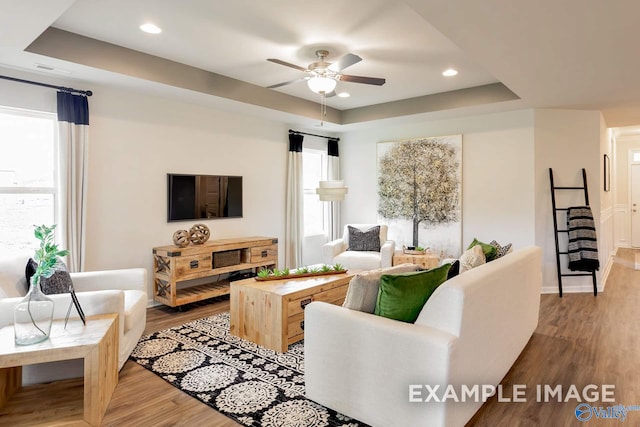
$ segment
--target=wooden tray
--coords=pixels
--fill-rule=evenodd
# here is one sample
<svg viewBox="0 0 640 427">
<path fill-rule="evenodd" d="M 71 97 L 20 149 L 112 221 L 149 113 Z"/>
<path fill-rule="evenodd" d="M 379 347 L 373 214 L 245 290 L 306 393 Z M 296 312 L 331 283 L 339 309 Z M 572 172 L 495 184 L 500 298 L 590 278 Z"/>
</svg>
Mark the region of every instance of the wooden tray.
<svg viewBox="0 0 640 427">
<path fill-rule="evenodd" d="M 264 281 L 279 280 L 295 278 L 301 278 L 308 277 L 329 275 L 340 274 L 346 273 L 348 271 L 345 269 L 341 270 L 335 271 L 334 270 L 326 272 L 314 272 L 298 274 L 292 274 L 276 276 L 260 277 L 253 277 L 257 281 Z"/>
</svg>

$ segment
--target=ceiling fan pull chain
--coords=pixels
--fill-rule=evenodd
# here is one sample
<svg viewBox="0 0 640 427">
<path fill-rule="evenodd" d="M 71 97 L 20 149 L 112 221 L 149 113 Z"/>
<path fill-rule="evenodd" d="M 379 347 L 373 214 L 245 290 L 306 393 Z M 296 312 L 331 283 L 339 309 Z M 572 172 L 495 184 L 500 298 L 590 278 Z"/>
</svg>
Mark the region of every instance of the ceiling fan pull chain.
<svg viewBox="0 0 640 427">
<path fill-rule="evenodd" d="M 320 110 L 321 121 L 320 126 L 323 126 L 324 124 L 324 116 L 326 116 L 326 101 L 324 93 L 321 93 L 321 97 Z"/>
</svg>

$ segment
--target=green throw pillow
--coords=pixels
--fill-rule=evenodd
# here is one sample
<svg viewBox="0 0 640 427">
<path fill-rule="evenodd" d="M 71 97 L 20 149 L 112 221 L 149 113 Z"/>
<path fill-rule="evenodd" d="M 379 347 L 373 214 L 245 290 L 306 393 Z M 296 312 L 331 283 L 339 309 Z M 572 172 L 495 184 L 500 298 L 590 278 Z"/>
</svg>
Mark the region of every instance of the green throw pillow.
<svg viewBox="0 0 640 427">
<path fill-rule="evenodd" d="M 393 319 L 411 323 L 415 322 L 424 305 L 437 287 L 445 281 L 451 265 L 447 263 L 439 267 L 425 271 L 381 276 L 377 300 L 374 314 Z"/>
<path fill-rule="evenodd" d="M 497 254 L 497 248 L 494 246 L 490 244 L 482 242 L 474 238 L 473 242 L 471 243 L 467 249 L 467 250 L 477 245 L 481 246 L 487 262 L 491 261 L 496 258 Z"/>
</svg>

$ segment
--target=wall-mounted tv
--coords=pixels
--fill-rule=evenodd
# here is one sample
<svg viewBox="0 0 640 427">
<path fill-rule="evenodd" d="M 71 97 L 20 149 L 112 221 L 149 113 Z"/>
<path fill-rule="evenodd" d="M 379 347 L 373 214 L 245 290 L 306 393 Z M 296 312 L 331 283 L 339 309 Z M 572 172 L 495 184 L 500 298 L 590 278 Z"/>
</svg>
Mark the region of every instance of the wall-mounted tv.
<svg viewBox="0 0 640 427">
<path fill-rule="evenodd" d="M 168 222 L 177 221 L 204 219 L 237 218 L 243 216 L 243 188 L 241 176 L 199 175 L 174 174 L 167 174 L 168 202 Z"/>
</svg>

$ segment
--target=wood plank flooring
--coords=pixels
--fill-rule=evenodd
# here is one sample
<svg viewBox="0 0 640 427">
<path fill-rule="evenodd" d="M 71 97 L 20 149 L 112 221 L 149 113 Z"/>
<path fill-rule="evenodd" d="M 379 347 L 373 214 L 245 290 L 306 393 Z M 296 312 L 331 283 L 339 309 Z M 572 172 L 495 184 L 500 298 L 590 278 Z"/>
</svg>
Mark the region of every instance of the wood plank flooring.
<svg viewBox="0 0 640 427">
<path fill-rule="evenodd" d="M 533 393 L 537 385 L 562 385 L 566 388 L 573 384 L 580 388 L 589 384 L 615 384 L 615 404 L 640 405 L 640 368 L 636 365 L 640 354 L 640 272 L 633 269 L 635 253 L 628 249 L 620 249 L 604 292 L 595 297 L 591 294 L 566 294 L 562 299 L 555 295 L 542 295 L 539 325 L 531 340 L 502 383 L 506 391 L 514 384 L 527 385 L 527 403 L 501 403 L 494 397 L 487 402 L 467 425 L 472 426 L 583 426 L 589 423 L 598 426 L 640 425 L 640 412 L 629 412 L 626 422 L 591 420 L 587 423 L 580 422 L 574 417 L 575 401 L 564 403 L 537 403 Z M 104 419 L 103 426 L 190 426 L 195 425 L 217 427 L 240 426 L 233 421 L 175 388 L 157 376 L 129 360 L 120 373 L 120 379 Z M 149 308 L 146 333 L 163 329 L 229 310 L 229 301 L 225 297 L 199 303 L 184 313 L 167 307 Z M 71 388 L 81 393 L 82 383 L 76 380 L 61 381 L 61 390 Z"/>
</svg>

